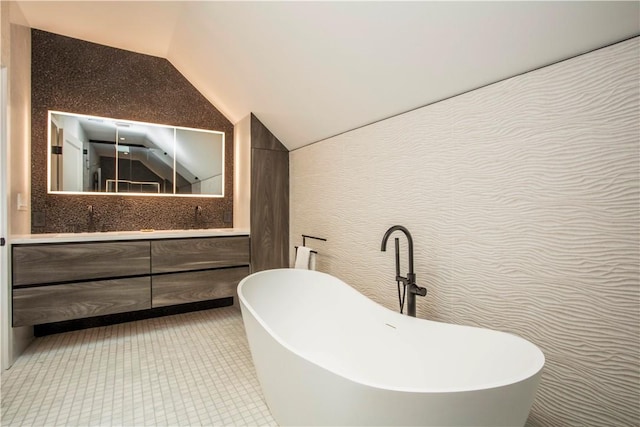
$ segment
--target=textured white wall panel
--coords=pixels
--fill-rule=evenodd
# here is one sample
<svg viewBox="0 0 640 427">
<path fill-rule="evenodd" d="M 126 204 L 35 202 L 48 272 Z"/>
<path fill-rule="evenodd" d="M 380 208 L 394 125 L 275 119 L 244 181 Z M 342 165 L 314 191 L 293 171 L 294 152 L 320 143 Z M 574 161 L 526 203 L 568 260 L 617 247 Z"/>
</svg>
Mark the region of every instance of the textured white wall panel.
<svg viewBox="0 0 640 427">
<path fill-rule="evenodd" d="M 548 361 L 528 425 L 640 425 L 640 40 L 636 38 L 326 140 L 291 153 L 291 245 L 301 244 L 301 233 L 328 238 L 328 242 L 307 242 L 319 251 L 318 269 L 336 275 L 376 301 L 392 309 L 397 309 L 392 238 L 386 253 L 380 252 L 381 235 L 393 224 L 403 224 L 413 233 L 418 284 L 428 287 L 428 297 L 418 299 L 418 317 L 474 325 L 516 333 L 541 346 Z M 403 236 L 399 233 L 403 247 L 404 274 L 407 265 Z"/>
</svg>

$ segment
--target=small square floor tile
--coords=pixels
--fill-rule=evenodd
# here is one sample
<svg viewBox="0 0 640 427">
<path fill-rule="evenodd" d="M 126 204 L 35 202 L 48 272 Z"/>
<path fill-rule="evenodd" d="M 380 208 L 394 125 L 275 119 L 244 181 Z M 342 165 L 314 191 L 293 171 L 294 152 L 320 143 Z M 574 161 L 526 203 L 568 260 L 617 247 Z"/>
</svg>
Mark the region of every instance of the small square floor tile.
<svg viewBox="0 0 640 427">
<path fill-rule="evenodd" d="M 2 372 L 1 426 L 36 425 L 236 425 L 276 425 L 265 404 L 253 367 L 240 312 L 237 307 L 228 307 L 71 332 L 37 338 L 9 370 Z"/>
</svg>

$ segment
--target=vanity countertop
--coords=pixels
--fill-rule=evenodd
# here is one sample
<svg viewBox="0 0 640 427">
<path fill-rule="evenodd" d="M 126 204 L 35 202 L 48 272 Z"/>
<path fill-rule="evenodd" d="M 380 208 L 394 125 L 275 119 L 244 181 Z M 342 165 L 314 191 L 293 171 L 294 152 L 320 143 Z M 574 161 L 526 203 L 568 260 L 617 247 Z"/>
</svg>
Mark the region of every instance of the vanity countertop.
<svg viewBox="0 0 640 427">
<path fill-rule="evenodd" d="M 10 244 L 28 244 L 51 243 L 84 242 L 119 240 L 139 240 L 208 237 L 241 236 L 249 235 L 249 230 L 236 228 L 221 228 L 217 229 L 203 229 L 171 230 L 129 231 L 68 233 L 15 235 L 10 237 Z"/>
</svg>

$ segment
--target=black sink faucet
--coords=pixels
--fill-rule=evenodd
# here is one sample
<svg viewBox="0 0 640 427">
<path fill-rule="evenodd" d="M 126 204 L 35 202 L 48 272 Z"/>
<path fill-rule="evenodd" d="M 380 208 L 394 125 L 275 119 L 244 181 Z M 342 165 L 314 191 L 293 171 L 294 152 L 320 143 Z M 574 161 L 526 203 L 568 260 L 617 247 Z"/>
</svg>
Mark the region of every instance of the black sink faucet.
<svg viewBox="0 0 640 427">
<path fill-rule="evenodd" d="M 195 207 L 194 226 L 196 229 L 201 228 L 202 228 L 200 222 L 201 224 L 202 218 L 202 207 L 199 205 Z"/>
<path fill-rule="evenodd" d="M 96 226 L 94 218 L 95 210 L 93 205 L 88 205 L 87 209 L 88 211 L 88 232 L 95 232 L 96 230 Z"/>
<path fill-rule="evenodd" d="M 408 241 L 408 266 L 409 270 L 406 277 L 400 276 L 399 245 L 399 239 L 395 238 L 395 243 L 396 255 L 395 259 L 396 263 L 396 281 L 404 284 L 405 292 L 407 296 L 407 314 L 412 317 L 416 317 L 416 295 L 425 296 L 427 292 L 425 288 L 417 286 L 416 281 L 416 275 L 414 271 L 413 254 L 413 240 L 410 232 L 404 226 L 396 225 L 389 228 L 384 234 L 381 245 L 381 251 L 386 251 L 387 242 L 391 234 L 396 231 L 402 231 L 405 235 Z M 400 300 L 401 312 L 404 304 L 403 298 Z"/>
</svg>

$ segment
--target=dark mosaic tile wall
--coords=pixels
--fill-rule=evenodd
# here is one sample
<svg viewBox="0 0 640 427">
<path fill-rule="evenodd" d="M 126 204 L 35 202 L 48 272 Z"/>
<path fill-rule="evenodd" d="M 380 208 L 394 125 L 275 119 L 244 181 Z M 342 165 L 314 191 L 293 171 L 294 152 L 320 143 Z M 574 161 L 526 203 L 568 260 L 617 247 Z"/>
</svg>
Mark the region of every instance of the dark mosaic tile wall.
<svg viewBox="0 0 640 427">
<path fill-rule="evenodd" d="M 32 37 L 32 233 L 52 233 L 78 231 L 125 231 L 146 228 L 160 229 L 209 228 L 231 227 L 233 202 L 233 125 L 210 103 L 165 59 L 113 48 L 33 29 Z M 220 131 L 225 131 L 225 198 L 119 196 L 115 195 L 63 195 L 47 194 L 47 110 L 52 110 Z M 195 206 L 202 206 L 202 220 L 195 225 Z M 94 208 L 93 223 L 89 220 L 88 205 Z"/>
</svg>

